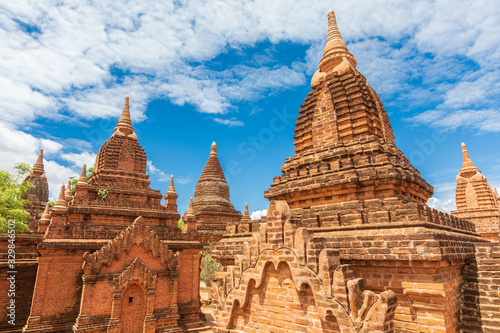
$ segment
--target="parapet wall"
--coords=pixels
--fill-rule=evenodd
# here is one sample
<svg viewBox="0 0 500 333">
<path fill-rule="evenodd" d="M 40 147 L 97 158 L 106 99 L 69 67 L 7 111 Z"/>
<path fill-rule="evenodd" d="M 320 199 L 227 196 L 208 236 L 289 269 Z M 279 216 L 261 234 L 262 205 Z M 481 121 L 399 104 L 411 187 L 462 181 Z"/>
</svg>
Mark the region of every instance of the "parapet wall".
<svg viewBox="0 0 500 333">
<path fill-rule="evenodd" d="M 450 215 L 429 207 L 427 205 L 414 202 L 405 201 L 397 198 L 389 198 L 387 199 L 377 199 L 361 201 L 349 201 L 345 202 L 314 206 L 309 209 L 292 209 L 293 215 L 299 219 L 302 227 L 314 228 L 319 227 L 331 227 L 355 225 L 421 221 L 435 224 L 459 230 L 473 233 L 476 231 L 474 223 Z"/>
</svg>

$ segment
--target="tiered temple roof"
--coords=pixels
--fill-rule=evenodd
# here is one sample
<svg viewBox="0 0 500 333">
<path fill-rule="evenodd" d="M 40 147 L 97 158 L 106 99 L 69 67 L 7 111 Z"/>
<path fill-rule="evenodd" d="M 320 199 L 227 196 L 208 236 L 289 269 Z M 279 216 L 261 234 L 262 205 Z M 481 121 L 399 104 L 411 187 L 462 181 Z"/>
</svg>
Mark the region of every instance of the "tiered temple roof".
<svg viewBox="0 0 500 333">
<path fill-rule="evenodd" d="M 281 169 L 282 175 L 276 178 L 264 197 L 273 200 L 286 200 L 291 208 L 306 208 L 316 205 L 353 200 L 381 199 L 395 197 L 421 203 L 425 203 L 432 194 L 434 189 L 421 176 L 395 144 L 393 132 L 384 106 L 375 91 L 366 83 L 366 79 L 356 68 L 356 61 L 349 51 L 340 34 L 337 26 L 334 11 L 329 11 L 328 16 L 328 34 L 324 55 L 312 80 L 311 86 L 313 90 L 305 100 L 299 113 L 294 136 L 295 155 L 287 159 Z"/>
<path fill-rule="evenodd" d="M 196 227 L 199 233 L 199 239 L 204 243 L 217 241 L 226 230 L 227 225 L 233 225 L 239 222 L 241 218 L 241 213 L 234 209 L 233 205 L 230 200 L 229 185 L 228 185 L 217 155 L 217 146 L 214 141 L 211 146 L 211 151 L 207 162 L 199 179 L 195 189 L 194 199 L 192 206 L 196 219 Z"/>
</svg>

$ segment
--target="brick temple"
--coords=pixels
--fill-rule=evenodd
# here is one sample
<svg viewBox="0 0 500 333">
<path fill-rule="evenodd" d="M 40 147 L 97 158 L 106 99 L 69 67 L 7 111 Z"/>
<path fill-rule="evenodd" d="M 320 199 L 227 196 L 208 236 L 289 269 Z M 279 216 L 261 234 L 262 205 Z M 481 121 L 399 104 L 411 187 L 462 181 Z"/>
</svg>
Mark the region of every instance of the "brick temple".
<svg viewBox="0 0 500 333">
<path fill-rule="evenodd" d="M 87 182 L 85 165 L 75 187 L 75 196 L 62 185 L 59 197 L 49 214 L 48 207 L 38 223 L 38 232 L 43 234 L 43 239 L 37 246 L 37 270 L 29 315 L 22 332 L 182 332 L 188 330 L 195 332 L 203 325 L 204 317 L 200 310 L 199 287 L 199 268 L 202 245 L 198 242 L 194 231 L 183 232 L 176 226 L 180 218 L 176 208 L 176 194 L 172 183 L 166 195 L 165 206 L 160 203 L 163 196 L 160 192 L 149 187 L 150 182 L 146 173 L 146 153 L 138 142 L 130 118 L 128 96 L 122 114 L 111 138 L 102 146 L 97 155 L 94 171 Z"/>
<path fill-rule="evenodd" d="M 340 35 L 334 12 L 328 12 L 328 34 L 323 57 L 311 82 L 312 89 L 299 109 L 294 136 L 295 155 L 287 159 L 265 195 L 270 201 L 267 219 L 252 224 L 248 232 L 231 227 L 216 247 L 215 254 L 225 267 L 211 288 L 216 303 L 214 312 L 219 332 L 500 332 L 500 247 L 498 241 L 499 214 L 498 195 L 492 191 L 485 178 L 470 160 L 464 147 L 464 165 L 457 178 L 457 209 L 452 216 L 428 207 L 426 203 L 433 193 L 433 189 L 422 177 L 396 145 L 390 122 L 381 100 L 356 68 L 356 61 Z"/>
<path fill-rule="evenodd" d="M 328 12 L 328 32 L 324 54 L 311 81 L 311 91 L 299 109 L 294 136 L 295 154 L 286 160 L 264 196 L 270 200 L 267 216 L 252 221 L 246 204 L 243 215 L 231 204 L 229 187 L 219 161 L 217 145 L 213 144 L 188 209 L 182 217 L 184 230 L 178 228 L 177 196 L 173 176 L 165 195 L 151 188 L 146 169 L 146 155 L 132 127 L 128 97 L 113 135 L 98 151 L 94 171 L 88 180 L 84 165 L 73 195 L 69 187 L 63 185 L 53 209 L 48 202 L 48 188 L 41 151 L 27 180 L 36 185 L 26 196 L 34 205 L 29 207 L 31 232 L 17 234 L 18 305 L 16 327 L 6 324 L 6 305 L 0 311 L 0 331 L 17 332 L 203 332 L 233 333 L 248 332 L 307 332 L 500 333 L 500 197 L 472 161 L 464 143 L 462 147 L 463 165 L 457 176 L 456 210 L 450 215 L 428 207 L 426 203 L 434 191 L 396 145 L 389 118 L 381 100 L 356 67 L 357 62 L 340 35 L 334 12 Z M 201 249 L 215 243 L 213 253 L 223 266 L 210 286 L 215 327 L 207 328 L 200 304 L 200 271 Z M 0 305 L 8 304 L 7 243 L 2 241 L 0 261 Z"/>
</svg>

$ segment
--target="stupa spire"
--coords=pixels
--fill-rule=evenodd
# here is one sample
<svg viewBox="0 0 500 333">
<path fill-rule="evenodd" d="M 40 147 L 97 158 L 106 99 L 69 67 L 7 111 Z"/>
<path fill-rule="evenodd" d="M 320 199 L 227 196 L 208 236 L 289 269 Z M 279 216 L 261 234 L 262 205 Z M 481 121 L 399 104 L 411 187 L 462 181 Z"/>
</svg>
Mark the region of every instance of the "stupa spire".
<svg viewBox="0 0 500 333">
<path fill-rule="evenodd" d="M 175 193 L 174 178 L 174 177 L 172 174 L 170 184 L 168 188 L 167 192 L 174 193 Z"/>
<path fill-rule="evenodd" d="M 32 176 L 38 177 L 44 174 L 43 154 L 43 149 L 40 149 L 39 154 L 36 161 L 33 166 L 31 173 L 34 175 Z"/>
<path fill-rule="evenodd" d="M 193 206 L 193 196 L 192 198 L 191 196 L 189 205 L 187 210 L 184 215 L 184 219 L 193 218 L 195 218 L 195 212 Z"/>
<path fill-rule="evenodd" d="M 71 185 L 71 181 L 69 180 L 68 179 L 68 184 L 65 190 L 64 196 L 65 194 L 65 200 L 67 201 L 71 201 L 72 197 Z"/>
<path fill-rule="evenodd" d="M 215 141 L 214 141 L 211 146 L 211 154 L 210 152 L 211 156 L 213 154 L 217 155 L 217 146 Z"/>
<path fill-rule="evenodd" d="M 38 231 L 43 232 L 45 232 L 47 228 L 50 223 L 50 218 L 51 218 L 49 210 L 50 206 L 50 204 L 51 203 L 47 202 L 45 209 L 39 221 L 38 222 Z"/>
<path fill-rule="evenodd" d="M 83 165 L 82 169 L 81 174 L 78 180 L 77 185 L 87 184 L 88 183 L 86 175 L 86 164 L 83 164 Z"/>
<path fill-rule="evenodd" d="M 244 213 L 241 220 L 241 223 L 250 223 L 251 221 L 251 219 L 249 213 L 248 203 L 245 203 Z"/>
<path fill-rule="evenodd" d="M 218 159 L 217 146 L 214 141 L 211 146 L 211 152 L 210 150 L 209 158 L 200 178 L 200 181 L 205 180 L 209 180 L 211 181 L 215 179 L 225 181 L 225 176 L 223 172 L 222 168 Z M 195 197 L 196 199 L 196 192 Z"/>
<path fill-rule="evenodd" d="M 114 130 L 115 134 L 113 135 L 121 136 L 125 136 L 135 140 L 137 140 L 137 137 L 132 126 L 129 104 L 129 98 L 127 95 L 125 99 L 125 104 L 120 118 L 117 125 L 116 125 Z"/>
<path fill-rule="evenodd" d="M 311 84 L 313 88 L 319 84 L 326 75 L 334 72 L 343 73 L 351 68 L 355 69 L 357 63 L 353 55 L 349 51 L 340 33 L 337 23 L 335 13 L 332 9 L 328 13 L 328 30 L 325 49 L 323 57 L 320 62 L 317 70 L 312 79 Z"/>
<path fill-rule="evenodd" d="M 169 211 L 177 213 L 177 203 L 176 203 L 178 196 L 176 192 L 175 193 L 174 181 L 174 177 L 172 174 L 170 184 L 166 193 L 164 197 L 165 199 L 164 207 Z"/>
<path fill-rule="evenodd" d="M 43 213 L 41 219 L 51 220 L 50 219 L 50 211 L 49 213 L 50 206 L 50 202 L 47 202 Z"/>
<path fill-rule="evenodd" d="M 335 40 L 339 40 L 343 41 L 342 37 L 338 28 L 335 13 L 331 8 L 328 13 L 328 27 L 327 42 L 326 40 L 327 46 L 331 41 Z"/>
<path fill-rule="evenodd" d="M 61 187 L 60 191 L 59 196 L 54 206 L 54 210 L 58 211 L 62 211 L 67 210 L 67 205 L 65 197 L 65 187 L 64 183 Z"/>
<path fill-rule="evenodd" d="M 463 159 L 462 170 L 467 169 L 477 169 L 471 160 L 468 153 L 466 146 L 464 142 L 463 141 L 461 145 L 462 151 L 462 155 Z"/>
</svg>

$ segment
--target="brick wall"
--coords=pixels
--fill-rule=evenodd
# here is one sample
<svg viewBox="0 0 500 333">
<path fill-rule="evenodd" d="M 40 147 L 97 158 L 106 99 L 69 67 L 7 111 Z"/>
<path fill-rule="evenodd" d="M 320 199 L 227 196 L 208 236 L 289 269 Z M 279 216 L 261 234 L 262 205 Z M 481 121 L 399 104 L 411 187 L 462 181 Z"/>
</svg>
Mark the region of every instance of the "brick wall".
<svg viewBox="0 0 500 333">
<path fill-rule="evenodd" d="M 265 281 L 261 287 L 257 289 L 252 289 L 249 298 L 250 305 L 242 311 L 239 306 L 234 320 L 232 329 L 236 330 L 243 330 L 248 333 L 267 332 L 285 333 L 306 332 L 317 332 L 326 333 L 341 332 L 334 317 L 328 323 L 321 320 L 318 314 L 311 289 L 307 287 L 300 291 L 296 289 L 292 280 L 291 273 L 287 265 L 280 265 L 276 270 L 273 265 L 269 265 L 266 270 L 266 276 Z"/>
<path fill-rule="evenodd" d="M 500 244 L 496 243 L 490 244 L 486 243 L 476 246 L 476 260 L 464 267 L 464 282 L 462 286 L 462 296 L 461 301 L 462 305 L 461 314 L 461 329 L 463 333 L 500 333 Z"/>
<path fill-rule="evenodd" d="M 37 260 L 38 254 L 36 248 L 42 238 L 42 234 L 32 234 L 17 234 L 15 243 L 16 247 L 16 289 L 15 293 L 16 315 L 15 326 L 8 324 L 7 311 L 6 306 L 0 307 L 0 331 L 13 331 L 20 332 L 26 321 L 29 316 L 37 270 L 38 265 Z M 9 284 L 7 280 L 8 262 L 7 242 L 4 235 L 0 242 L 0 304 L 4 305 L 9 304 L 10 300 L 8 296 Z"/>
</svg>

